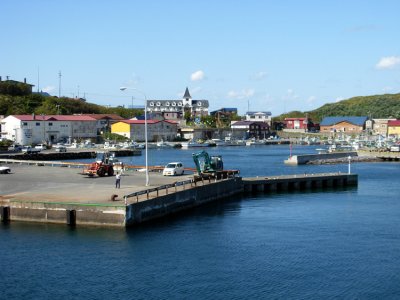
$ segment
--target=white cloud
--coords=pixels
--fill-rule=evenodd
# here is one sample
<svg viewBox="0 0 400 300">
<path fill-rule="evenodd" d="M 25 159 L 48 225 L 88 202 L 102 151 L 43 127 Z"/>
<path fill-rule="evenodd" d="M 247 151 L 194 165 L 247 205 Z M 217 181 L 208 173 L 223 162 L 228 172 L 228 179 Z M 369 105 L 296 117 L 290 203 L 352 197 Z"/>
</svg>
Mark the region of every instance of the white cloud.
<svg viewBox="0 0 400 300">
<path fill-rule="evenodd" d="M 400 57 L 398 56 L 391 56 L 387 57 L 382 57 L 378 63 L 376 64 L 376 68 L 379 69 L 390 69 L 395 67 L 395 66 L 400 64 Z"/>
<path fill-rule="evenodd" d="M 233 90 L 228 92 L 228 98 L 233 99 L 238 99 L 238 100 L 242 99 L 246 99 L 252 97 L 255 93 L 254 89 L 244 89 L 240 91 L 233 91 Z"/>
<path fill-rule="evenodd" d="M 205 75 L 203 71 L 201 70 L 199 70 L 191 74 L 191 81 L 200 81 L 204 79 L 205 77 Z"/>
<path fill-rule="evenodd" d="M 43 92 L 51 93 L 50 92 L 55 90 L 55 87 L 53 86 L 47 86 L 41 89 Z"/>
<path fill-rule="evenodd" d="M 267 75 L 267 72 L 263 71 L 260 71 L 256 73 L 251 76 L 251 79 L 254 80 L 261 80 L 267 77 L 268 73 Z"/>
</svg>

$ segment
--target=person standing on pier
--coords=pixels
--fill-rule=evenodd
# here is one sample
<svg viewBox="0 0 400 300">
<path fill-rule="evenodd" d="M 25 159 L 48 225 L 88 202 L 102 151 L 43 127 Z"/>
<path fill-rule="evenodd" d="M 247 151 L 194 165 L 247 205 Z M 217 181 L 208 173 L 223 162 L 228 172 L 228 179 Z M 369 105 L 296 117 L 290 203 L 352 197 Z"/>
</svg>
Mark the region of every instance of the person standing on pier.
<svg viewBox="0 0 400 300">
<path fill-rule="evenodd" d="M 116 174 L 116 177 L 115 188 L 120 188 L 121 175 L 118 171 Z"/>
</svg>

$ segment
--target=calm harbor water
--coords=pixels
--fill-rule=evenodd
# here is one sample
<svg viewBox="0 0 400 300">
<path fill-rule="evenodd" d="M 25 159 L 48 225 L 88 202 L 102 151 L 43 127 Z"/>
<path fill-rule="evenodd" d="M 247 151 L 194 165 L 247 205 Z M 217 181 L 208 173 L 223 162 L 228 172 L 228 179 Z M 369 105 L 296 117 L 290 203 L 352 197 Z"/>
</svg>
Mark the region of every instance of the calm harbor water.
<svg viewBox="0 0 400 300">
<path fill-rule="evenodd" d="M 258 299 L 400 299 L 400 163 L 356 163 L 351 166 L 353 172 L 359 174 L 359 187 L 347 189 L 255 195 L 211 204 L 174 217 L 128 230 L 81 227 L 70 229 L 65 226 L 22 223 L 0 224 L 0 255 L 2 259 L 0 273 L 1 299 Z M 289 154 L 288 146 L 259 146 L 208 149 L 211 154 L 222 154 L 226 169 L 240 169 L 242 176 L 262 176 L 286 174 L 347 171 L 347 164 L 316 166 L 284 166 L 283 161 Z M 165 150 L 149 150 L 149 165 L 163 165 L 171 161 L 181 161 L 192 167 L 191 150 Z M 299 147 L 294 148 L 294 154 L 314 152 L 315 147 Z M 123 159 L 128 163 L 143 164 L 144 156 Z"/>
</svg>

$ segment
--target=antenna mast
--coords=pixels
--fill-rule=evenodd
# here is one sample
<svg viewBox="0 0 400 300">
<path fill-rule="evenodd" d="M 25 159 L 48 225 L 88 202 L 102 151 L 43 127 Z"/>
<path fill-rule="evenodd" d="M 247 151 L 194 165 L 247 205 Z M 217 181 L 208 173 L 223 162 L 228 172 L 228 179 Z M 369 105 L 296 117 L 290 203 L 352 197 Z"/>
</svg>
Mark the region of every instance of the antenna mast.
<svg viewBox="0 0 400 300">
<path fill-rule="evenodd" d="M 37 86 L 37 90 L 38 94 L 40 90 L 39 86 L 39 82 L 41 82 L 39 80 L 40 76 L 39 71 L 39 67 L 38 65 L 37 72 L 37 78 L 38 82 Z"/>
<path fill-rule="evenodd" d="M 61 96 L 61 75 L 62 77 L 61 71 L 59 71 L 59 99 Z"/>
</svg>

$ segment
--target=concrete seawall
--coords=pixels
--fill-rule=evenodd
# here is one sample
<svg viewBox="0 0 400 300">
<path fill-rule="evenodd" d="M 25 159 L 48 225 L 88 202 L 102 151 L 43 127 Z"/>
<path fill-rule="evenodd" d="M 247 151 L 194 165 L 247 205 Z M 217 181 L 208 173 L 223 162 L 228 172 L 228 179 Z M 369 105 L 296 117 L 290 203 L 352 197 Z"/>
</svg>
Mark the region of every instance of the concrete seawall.
<svg viewBox="0 0 400 300">
<path fill-rule="evenodd" d="M 165 195 L 149 200 L 131 204 L 127 206 L 126 224 L 127 226 L 147 221 L 194 207 L 213 201 L 242 193 L 243 187 L 242 178 L 238 177 L 234 178 L 215 182 L 202 186 L 198 186 L 194 188 Z"/>
<path fill-rule="evenodd" d="M 249 178 L 243 179 L 244 192 L 263 192 L 286 191 L 304 190 L 307 189 L 331 187 L 352 186 L 358 186 L 358 174 L 329 173 L 321 173 L 319 174 L 312 174 L 294 175 L 286 176 L 288 175 L 268 177 L 263 178 L 261 177 Z"/>
<path fill-rule="evenodd" d="M 89 204 L 71 203 L 34 202 L 22 201 L 11 201 L 7 203 L 0 203 L 0 214 L 2 221 L 19 221 L 76 225 L 85 225 L 112 226 L 121 227 L 125 225 L 125 219 L 126 209 L 125 205 L 116 206 L 114 205 Z M 9 209 L 5 211 L 4 207 L 8 207 Z"/>
<path fill-rule="evenodd" d="M 122 227 L 131 226 L 185 210 L 210 202 L 248 192 L 255 192 L 292 191 L 310 188 L 339 187 L 357 185 L 358 178 L 356 174 L 329 173 L 323 174 L 307 174 L 248 178 L 234 177 L 223 179 L 194 180 L 194 176 L 168 177 L 157 174 L 152 175 L 152 186 L 147 188 L 143 186 L 145 174 L 138 172 L 128 172 L 123 175 L 121 189 L 115 189 L 114 177 L 104 177 L 90 178 L 80 175 L 76 169 L 70 168 L 44 167 L 24 165 L 15 165 L 11 174 L 3 175 L 0 184 L 0 220 L 4 222 L 23 221 L 32 222 L 53 223 L 82 226 L 88 225 Z"/>
<path fill-rule="evenodd" d="M 309 162 L 318 160 L 333 159 L 357 156 L 357 152 L 335 152 L 333 153 L 315 154 L 299 155 L 295 155 L 284 161 L 285 164 L 293 165 L 297 165 L 306 164 Z"/>
</svg>

